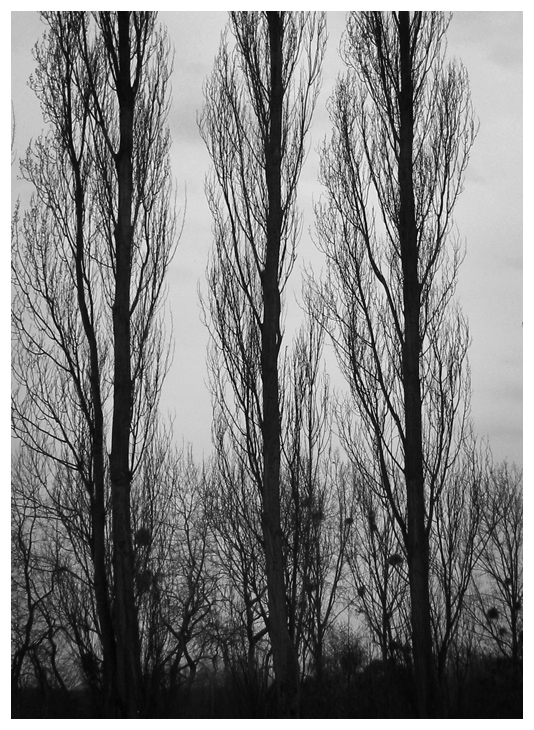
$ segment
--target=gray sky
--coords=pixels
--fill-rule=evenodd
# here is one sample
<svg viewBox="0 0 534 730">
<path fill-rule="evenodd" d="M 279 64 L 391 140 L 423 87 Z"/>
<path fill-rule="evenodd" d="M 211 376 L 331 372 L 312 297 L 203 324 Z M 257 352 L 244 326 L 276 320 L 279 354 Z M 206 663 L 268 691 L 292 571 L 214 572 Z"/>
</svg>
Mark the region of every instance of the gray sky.
<svg viewBox="0 0 534 730">
<path fill-rule="evenodd" d="M 467 255 L 461 269 L 457 296 L 469 321 L 471 334 L 472 414 L 477 435 L 488 437 L 496 461 L 504 458 L 522 465 L 522 220 L 522 163 L 522 12 L 456 12 L 448 31 L 448 54 L 461 60 L 469 72 L 473 104 L 481 125 L 454 218 L 461 237 L 467 241 Z M 226 12 L 160 12 L 159 20 L 166 25 L 176 53 L 172 82 L 173 101 L 169 120 L 173 139 L 172 164 L 180 201 L 187 190 L 187 211 L 182 238 L 168 277 L 176 345 L 174 362 L 163 392 L 162 411 L 173 413 L 176 441 L 192 444 L 197 458 L 211 451 L 211 407 L 205 364 L 207 333 L 200 320 L 198 285 L 205 291 L 205 269 L 211 242 L 211 219 L 204 193 L 204 179 L 211 163 L 197 129 L 197 115 L 203 104 L 202 83 L 210 72 L 226 20 Z M 308 232 L 313 225 L 312 204 L 323 192 L 317 182 L 318 160 L 317 145 L 331 130 L 325 106 L 338 73 L 344 70 L 337 50 L 346 19 L 344 12 L 327 12 L 329 39 L 323 71 L 323 82 L 308 143 L 309 152 L 299 186 L 299 205 L 304 214 L 304 227 L 293 278 L 294 289 L 299 290 L 302 266 L 311 262 L 317 271 L 322 263 Z M 38 103 L 26 82 L 35 65 L 30 51 L 45 29 L 36 12 L 11 13 L 11 96 L 16 118 L 16 152 L 23 154 L 31 137 L 37 136 L 43 126 Z M 301 316 L 293 294 L 287 295 L 288 333 Z M 23 203 L 28 193 L 16 179 L 18 161 L 12 167 L 12 202 L 20 193 Z"/>
</svg>

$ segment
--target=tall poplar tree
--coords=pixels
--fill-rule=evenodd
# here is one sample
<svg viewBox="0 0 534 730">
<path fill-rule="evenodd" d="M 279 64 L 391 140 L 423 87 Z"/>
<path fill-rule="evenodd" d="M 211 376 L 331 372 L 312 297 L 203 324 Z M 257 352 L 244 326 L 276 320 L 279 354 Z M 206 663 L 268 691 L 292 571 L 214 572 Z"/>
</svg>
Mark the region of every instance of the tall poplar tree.
<svg viewBox="0 0 534 730">
<path fill-rule="evenodd" d="M 89 534 L 84 536 L 91 556 L 107 713 L 112 717 L 137 718 L 142 710 L 140 643 L 134 587 L 131 488 L 153 434 L 159 393 L 165 369 L 165 344 L 159 317 L 165 274 L 176 244 L 168 152 L 171 138 L 165 125 L 168 111 L 169 47 L 165 34 L 157 28 L 154 12 L 90 12 L 48 12 L 41 15 L 48 29 L 34 51 L 37 65 L 31 84 L 39 99 L 48 131 L 30 145 L 21 170 L 36 192 L 13 237 L 12 254 L 14 354 L 12 371 L 20 387 L 13 396 L 13 429 L 24 445 L 39 452 L 57 464 L 59 480 L 83 484 L 86 495 L 77 508 L 89 512 Z M 71 507 L 57 505 L 65 520 Z"/>
<path fill-rule="evenodd" d="M 297 185 L 306 150 L 304 143 L 318 92 L 321 64 L 326 41 L 324 16 L 312 13 L 270 12 L 231 12 L 232 48 L 226 35 L 206 88 L 206 102 L 200 126 L 214 166 L 214 175 L 206 190 L 214 219 L 215 251 L 209 274 L 209 324 L 214 344 L 214 391 L 231 445 L 258 487 L 268 593 L 268 627 L 276 679 L 279 717 L 298 717 L 299 670 L 296 652 L 289 632 L 286 600 L 284 544 L 280 516 L 281 433 L 279 356 L 282 339 L 282 292 L 293 265 L 300 221 L 295 206 Z"/>
<path fill-rule="evenodd" d="M 318 244 L 328 258 L 325 284 L 316 286 L 316 304 L 327 318 L 340 364 L 352 390 L 349 411 L 358 415 L 353 429 L 347 428 L 349 417 L 341 425 L 345 441 L 361 473 L 394 516 L 407 562 L 410 587 L 412 646 L 419 717 L 432 717 L 436 709 L 429 587 L 429 542 L 435 507 L 466 438 L 469 389 L 467 362 L 468 331 L 465 321 L 452 300 L 461 258 L 460 244 L 452 232 L 452 214 L 476 132 L 466 72 L 458 62 L 444 63 L 444 42 L 448 19 L 439 12 L 351 12 L 340 51 L 349 70 L 337 83 L 329 108 L 334 130 L 331 140 L 323 145 L 320 177 L 326 188 L 326 202 L 317 207 Z"/>
</svg>

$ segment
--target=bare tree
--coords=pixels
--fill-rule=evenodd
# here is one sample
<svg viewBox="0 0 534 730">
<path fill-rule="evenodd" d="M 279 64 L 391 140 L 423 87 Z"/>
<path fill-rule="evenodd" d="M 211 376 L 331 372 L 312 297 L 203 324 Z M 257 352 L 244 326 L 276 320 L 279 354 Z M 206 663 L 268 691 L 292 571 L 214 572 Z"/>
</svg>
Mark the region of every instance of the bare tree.
<svg viewBox="0 0 534 730">
<path fill-rule="evenodd" d="M 352 505 L 354 524 L 348 549 L 348 562 L 352 578 L 351 590 L 354 604 L 358 613 L 364 617 L 374 643 L 378 646 L 382 662 L 396 663 L 399 659 L 409 661 L 410 647 L 406 605 L 408 586 L 405 551 L 393 515 L 381 495 L 377 495 L 359 475 L 346 468 L 342 477 L 351 483 L 353 495 Z"/>
<path fill-rule="evenodd" d="M 523 515 L 522 472 L 515 464 L 509 465 L 504 462 L 492 468 L 489 477 L 489 495 L 483 515 L 483 530 L 485 541 L 476 583 L 478 600 L 477 629 L 480 633 L 482 642 L 488 642 L 503 656 L 511 660 L 517 667 L 522 660 L 523 604 Z"/>
<path fill-rule="evenodd" d="M 16 343 L 12 370 L 20 387 L 13 398 L 13 429 L 24 444 L 50 457 L 67 472 L 75 473 L 86 491 L 85 505 L 90 515 L 89 537 L 93 570 L 93 586 L 98 612 L 109 712 L 136 718 L 140 704 L 140 647 L 135 598 L 130 494 L 132 481 L 142 462 L 144 449 L 153 435 L 157 402 L 166 366 L 166 347 L 159 320 L 166 271 L 176 243 L 171 199 L 168 154 L 170 139 L 165 124 L 168 109 L 169 49 L 165 34 L 156 28 L 155 14 L 124 11 L 119 13 L 42 13 L 48 29 L 35 53 L 37 68 L 31 81 L 50 129 L 29 148 L 22 166 L 23 175 L 36 191 L 19 231 L 13 236 L 12 273 L 15 292 L 12 317 Z M 112 514 L 113 551 L 107 542 L 108 515 Z M 107 561 L 112 554 L 113 577 L 110 585 Z M 106 445 L 111 444 L 108 464 Z"/>
<path fill-rule="evenodd" d="M 311 669 L 320 687 L 324 668 L 326 636 L 341 609 L 341 591 L 346 563 L 346 547 L 352 524 L 349 514 L 339 458 L 332 445 L 332 429 L 333 411 L 329 380 L 325 369 L 321 369 L 325 332 L 313 318 L 306 317 L 294 341 L 293 346 L 285 362 L 283 413 L 282 523 L 286 546 L 286 581 L 288 598 L 290 635 L 301 656 L 302 674 L 306 672 L 307 658 L 311 661 Z"/>
<path fill-rule="evenodd" d="M 262 641 L 267 631 L 267 591 L 265 575 L 265 560 L 262 548 L 260 507 L 257 486 L 250 478 L 247 470 L 232 462 L 231 455 L 224 452 L 223 441 L 220 441 L 213 476 L 210 523 L 215 541 L 221 586 L 222 615 L 242 615 L 242 629 L 246 637 L 245 646 L 247 673 L 251 679 L 255 676 L 258 660 L 258 647 L 263 655 Z M 233 602 L 231 608 L 227 601 Z"/>
<path fill-rule="evenodd" d="M 434 522 L 431 538 L 430 576 L 433 638 L 437 662 L 438 682 L 443 686 L 450 650 L 455 644 L 469 602 L 475 576 L 486 547 L 488 536 L 483 527 L 483 523 L 487 508 L 488 486 L 488 455 L 484 447 L 477 450 L 474 437 L 462 456 L 450 470 L 434 512 Z"/>
<path fill-rule="evenodd" d="M 54 692 L 59 689 L 64 701 L 67 696 L 67 687 L 80 677 L 77 667 L 80 645 L 72 635 L 69 610 L 62 591 L 67 573 L 75 587 L 69 598 L 78 604 L 84 601 L 88 614 L 94 607 L 86 594 L 87 583 L 82 565 L 74 565 L 81 575 L 71 570 L 72 562 L 65 528 L 47 497 L 54 478 L 54 465 L 47 462 L 42 454 L 22 448 L 16 451 L 13 459 L 11 505 L 12 547 L 12 686 L 13 713 L 20 712 L 20 690 L 35 684 L 39 687 L 45 711 L 54 711 L 48 704 Z"/>
<path fill-rule="evenodd" d="M 208 527 L 209 493 L 205 471 L 195 464 L 190 449 L 176 450 L 171 443 L 172 435 L 170 431 L 153 440 L 143 462 L 143 469 L 132 484 L 132 525 L 134 548 L 135 594 L 139 619 L 146 716 L 157 717 L 164 701 L 177 692 L 181 684 L 191 686 L 195 678 L 199 663 L 204 656 L 206 628 L 214 599 L 216 581 L 213 566 L 213 549 Z"/>
<path fill-rule="evenodd" d="M 280 507 L 280 397 L 279 352 L 282 339 L 281 296 L 293 264 L 300 223 L 295 207 L 296 189 L 305 153 L 304 143 L 318 91 L 320 70 L 326 39 L 324 17 L 310 14 L 268 11 L 264 13 L 244 12 L 230 14 L 230 26 L 235 40 L 232 50 L 224 38 L 213 73 L 205 87 L 206 103 L 199 127 L 214 164 L 214 176 L 206 189 L 214 220 L 215 254 L 209 275 L 211 330 L 228 383 L 218 379 L 225 417 L 234 430 L 232 437 L 256 484 L 261 495 L 262 529 L 269 604 L 268 628 L 273 654 L 280 717 L 297 717 L 299 700 L 297 656 L 288 629 Z"/>
<path fill-rule="evenodd" d="M 48 573 L 44 570 L 42 545 L 43 539 L 43 526 L 33 507 L 33 503 L 39 488 L 39 480 L 33 480 L 32 464 L 21 451 L 12 461 L 11 524 L 11 637 L 12 641 L 11 680 L 12 711 L 18 711 L 19 691 L 24 682 L 32 649 L 40 644 L 43 638 L 43 626 L 41 608 L 52 591 Z"/>
<path fill-rule="evenodd" d="M 327 190 L 327 201 L 317 206 L 318 244 L 327 257 L 327 277 L 323 287 L 317 286 L 318 307 L 325 310 L 341 367 L 350 385 L 358 422 L 353 431 L 347 430 L 345 442 L 363 450 L 357 461 L 363 467 L 369 455 L 379 461 L 379 488 L 388 500 L 405 547 L 409 575 L 414 663 L 419 715 L 426 718 L 434 714 L 432 642 L 429 585 L 429 539 L 434 511 L 449 470 L 462 446 L 469 381 L 465 377 L 468 336 L 466 323 L 452 301 L 461 256 L 459 242 L 451 235 L 453 206 L 459 194 L 475 131 L 466 72 L 456 61 L 445 66 L 442 41 L 449 22 L 441 13 L 367 12 L 350 14 L 340 51 L 349 71 L 337 83 L 329 108 L 334 130 L 332 138 L 322 149 L 320 178 Z"/>
</svg>

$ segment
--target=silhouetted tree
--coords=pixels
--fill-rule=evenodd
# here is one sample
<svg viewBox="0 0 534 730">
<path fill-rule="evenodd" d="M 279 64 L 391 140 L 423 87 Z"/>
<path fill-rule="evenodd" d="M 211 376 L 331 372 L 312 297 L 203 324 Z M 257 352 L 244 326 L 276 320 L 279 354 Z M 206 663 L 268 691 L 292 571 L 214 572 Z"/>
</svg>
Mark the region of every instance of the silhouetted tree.
<svg viewBox="0 0 534 730">
<path fill-rule="evenodd" d="M 360 475 L 349 468 L 344 468 L 342 477 L 351 484 L 353 496 L 352 505 L 354 524 L 348 549 L 348 562 L 352 578 L 350 589 L 353 603 L 358 613 L 362 615 L 370 631 L 373 641 L 379 648 L 381 660 L 395 663 L 399 657 L 405 660 L 410 657 L 408 602 L 408 586 L 405 550 L 392 513 L 383 499 L 373 491 Z"/>
<path fill-rule="evenodd" d="M 219 446 L 213 472 L 212 494 L 210 523 L 216 546 L 216 561 L 219 567 L 219 609 L 216 620 L 221 623 L 229 622 L 225 633 L 231 644 L 237 632 L 240 637 L 243 668 L 251 681 L 255 675 L 259 657 L 264 655 L 264 638 L 267 632 L 267 590 L 265 574 L 265 558 L 262 548 L 260 507 L 257 486 L 251 479 L 248 470 L 236 462 L 231 453 L 224 453 L 224 433 L 218 433 Z M 230 656 L 223 641 L 217 650 L 227 666 Z M 235 616 L 240 616 L 241 620 L 236 622 Z"/>
<path fill-rule="evenodd" d="M 155 413 L 166 364 L 166 347 L 159 320 L 165 274 L 176 242 L 170 193 L 169 134 L 165 126 L 168 109 L 169 49 L 165 34 L 156 28 L 155 14 L 124 11 L 118 13 L 54 12 L 41 14 L 49 29 L 35 51 L 37 67 L 31 82 L 50 130 L 31 145 L 21 166 L 23 175 L 36 189 L 31 204 L 13 238 L 12 252 L 14 352 L 13 371 L 19 387 L 13 398 L 13 428 L 20 441 L 51 458 L 84 488 L 85 496 L 78 506 L 90 515 L 88 540 L 93 568 L 92 588 L 96 601 L 109 713 L 125 717 L 137 717 L 141 701 L 140 646 L 134 585 L 134 561 L 131 528 L 131 488 L 146 446 L 154 434 Z M 108 515 L 111 519 L 112 550 L 108 538 Z M 108 569 L 108 556 L 112 556 L 112 574 Z"/>
<path fill-rule="evenodd" d="M 327 259 L 326 282 L 317 288 L 317 306 L 327 318 L 340 365 L 349 383 L 358 421 L 353 430 L 346 428 L 344 443 L 362 452 L 354 456 L 358 469 L 376 458 L 380 472 L 369 476 L 388 501 L 405 548 L 410 588 L 414 667 L 420 717 L 434 714 L 432 641 L 429 584 L 429 539 L 434 511 L 464 437 L 469 380 L 465 377 L 468 336 L 466 322 L 451 301 L 461 258 L 458 241 L 451 235 L 453 206 L 459 194 L 475 131 L 466 72 L 456 61 L 445 66 L 443 40 L 448 21 L 442 13 L 403 12 L 351 12 L 340 49 L 349 71 L 338 82 L 328 107 L 334 128 L 332 139 L 322 147 L 320 178 L 327 191 L 327 202 L 316 207 L 319 244 Z"/>
<path fill-rule="evenodd" d="M 35 479 L 32 460 L 19 452 L 12 461 L 11 522 L 11 682 L 12 712 L 18 712 L 19 690 L 26 684 L 25 677 L 30 671 L 30 657 L 32 652 L 44 639 L 43 607 L 53 589 L 50 579 L 50 573 L 45 569 L 43 548 L 43 524 L 34 508 L 33 502 L 39 490 L 39 481 Z"/>
<path fill-rule="evenodd" d="M 206 102 L 199 126 L 214 165 L 214 175 L 206 190 L 214 220 L 215 252 L 209 275 L 210 328 L 217 354 L 215 387 L 223 416 L 233 430 L 229 438 L 247 467 L 261 497 L 261 524 L 268 593 L 268 628 L 272 649 L 280 717 L 298 717 L 298 661 L 288 628 L 283 541 L 280 511 L 280 491 L 281 437 L 279 355 L 282 338 L 281 295 L 293 265 L 300 221 L 295 208 L 296 188 L 305 153 L 304 141 L 318 92 L 321 63 L 326 40 L 324 16 L 312 14 L 268 11 L 230 13 L 233 48 L 224 37 L 212 76 L 205 87 Z"/>
<path fill-rule="evenodd" d="M 341 466 L 338 454 L 333 452 L 332 439 L 333 410 L 328 377 L 323 366 L 324 331 L 313 318 L 306 317 L 294 341 L 293 346 L 285 361 L 284 398 L 282 405 L 283 420 L 281 497 L 282 503 L 282 525 L 285 538 L 286 570 L 290 635 L 302 658 L 302 673 L 311 670 L 320 684 L 325 661 L 325 643 L 327 632 L 341 609 L 341 594 L 346 562 L 346 547 L 352 524 L 347 509 L 347 496 L 340 478 Z"/>
<path fill-rule="evenodd" d="M 488 496 L 483 515 L 484 548 L 481 556 L 479 573 L 477 577 L 477 627 L 483 642 L 488 642 L 502 655 L 517 665 L 522 661 L 523 601 L 523 472 L 514 464 L 504 462 L 492 468 L 489 475 Z"/>
<path fill-rule="evenodd" d="M 451 647 L 455 645 L 462 621 L 467 617 L 474 579 L 487 543 L 488 537 L 483 525 L 487 507 L 488 489 L 488 455 L 484 447 L 477 449 L 473 436 L 470 447 L 467 441 L 465 451 L 449 471 L 447 479 L 435 508 L 430 547 L 430 576 L 432 629 L 439 684 L 443 684 Z"/>
</svg>

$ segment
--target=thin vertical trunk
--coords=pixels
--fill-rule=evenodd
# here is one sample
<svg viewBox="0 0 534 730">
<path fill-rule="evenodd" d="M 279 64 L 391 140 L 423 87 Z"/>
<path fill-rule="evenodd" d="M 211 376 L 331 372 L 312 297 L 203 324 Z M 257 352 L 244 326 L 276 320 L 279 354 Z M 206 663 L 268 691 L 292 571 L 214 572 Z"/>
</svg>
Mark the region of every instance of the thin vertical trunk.
<svg viewBox="0 0 534 730">
<path fill-rule="evenodd" d="M 135 96 L 131 80 L 130 11 L 118 12 L 119 72 L 117 82 L 120 134 L 119 148 L 116 158 L 118 186 L 118 213 L 115 233 L 116 257 L 115 299 L 113 307 L 114 361 L 114 393 L 110 471 L 112 493 L 113 527 L 114 603 L 114 619 L 117 650 L 117 682 L 121 717 L 137 718 L 140 702 L 140 657 L 138 623 L 134 597 L 134 568 L 130 513 L 130 496 L 131 480 L 129 468 L 129 449 L 133 400 L 131 373 L 130 314 L 130 290 L 133 230 L 131 221 L 133 192 L 133 129 Z"/>
<path fill-rule="evenodd" d="M 76 157 L 72 155 L 75 183 L 76 225 L 76 282 L 78 303 L 83 326 L 89 349 L 91 395 L 93 407 L 91 438 L 93 473 L 92 490 L 90 494 L 92 541 L 91 550 L 96 604 L 103 655 L 103 670 L 105 689 L 104 703 L 106 714 L 113 713 L 112 709 L 116 692 L 115 682 L 116 672 L 116 651 L 110 604 L 110 594 L 106 567 L 105 506 L 104 426 L 97 339 L 93 324 L 90 318 L 85 297 L 85 288 L 83 264 L 84 258 L 84 195 L 79 166 Z"/>
<path fill-rule="evenodd" d="M 269 30 L 271 83 L 269 136 L 266 145 L 266 179 L 268 195 L 268 207 L 266 261 L 262 279 L 264 313 L 261 343 L 261 366 L 263 390 L 263 422 L 262 426 L 264 466 L 263 485 L 263 533 L 265 549 L 269 613 L 269 632 L 272 648 L 280 717 L 297 718 L 299 711 L 299 679 L 298 662 L 288 629 L 280 512 L 280 428 L 278 362 L 280 342 L 280 295 L 278 274 L 282 225 L 281 176 L 282 108 L 283 102 L 282 57 L 283 15 L 275 10 L 267 13 Z"/>
<path fill-rule="evenodd" d="M 400 62 L 401 66 L 400 115 L 399 191 L 400 195 L 399 230 L 403 274 L 404 336 L 402 363 L 405 410 L 405 476 L 407 493 L 408 531 L 407 546 L 410 588 L 414 665 L 418 711 L 421 718 L 433 717 L 433 669 L 429 590 L 429 550 L 428 537 L 425 527 L 425 504 L 422 435 L 422 410 L 419 365 L 421 348 L 419 326 L 421 289 L 418 277 L 418 253 L 413 182 L 413 146 L 414 124 L 412 61 L 410 43 L 410 15 L 408 11 L 400 11 L 399 17 Z"/>
</svg>

